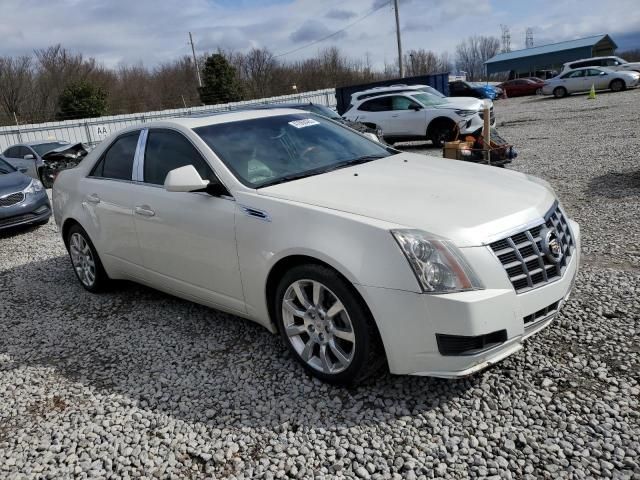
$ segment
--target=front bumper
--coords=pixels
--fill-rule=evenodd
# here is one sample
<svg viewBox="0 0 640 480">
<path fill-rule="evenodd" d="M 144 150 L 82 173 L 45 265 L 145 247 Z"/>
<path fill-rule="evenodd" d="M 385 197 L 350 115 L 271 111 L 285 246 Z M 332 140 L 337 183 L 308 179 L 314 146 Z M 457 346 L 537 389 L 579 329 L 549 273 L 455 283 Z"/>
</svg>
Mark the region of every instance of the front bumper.
<svg viewBox="0 0 640 480">
<path fill-rule="evenodd" d="M 361 286 L 357 287 L 370 308 L 378 326 L 384 346 L 391 373 L 454 378 L 470 375 L 498 362 L 520 350 L 524 340 L 550 325 L 570 293 L 578 270 L 580 242 L 579 225 L 570 222 L 576 243 L 575 253 L 571 257 L 563 276 L 557 280 L 525 293 L 516 294 L 502 266 L 484 246 L 465 249 L 465 253 L 473 268 L 483 273 L 483 277 L 491 287 L 484 290 L 438 295 L 419 294 L 412 292 Z M 484 336 L 502 331 L 506 334 L 503 342 L 470 354 L 443 355 L 438 345 L 437 335 L 473 337 Z"/>
<path fill-rule="evenodd" d="M 0 230 L 13 227 L 35 223 L 42 222 L 49 219 L 52 214 L 51 206 L 46 193 L 42 192 L 42 194 L 31 195 L 27 195 L 24 201 L 18 204 L 8 207 L 0 207 Z"/>
</svg>

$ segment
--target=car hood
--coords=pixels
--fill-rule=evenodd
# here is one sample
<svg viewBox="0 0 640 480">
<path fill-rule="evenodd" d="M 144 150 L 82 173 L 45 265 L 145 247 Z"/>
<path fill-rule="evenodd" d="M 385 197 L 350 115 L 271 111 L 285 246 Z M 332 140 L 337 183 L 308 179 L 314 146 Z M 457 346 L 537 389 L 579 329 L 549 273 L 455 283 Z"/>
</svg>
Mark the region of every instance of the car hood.
<svg viewBox="0 0 640 480">
<path fill-rule="evenodd" d="M 472 110 L 483 110 L 485 102 L 484 100 L 472 97 L 447 97 L 447 103 L 437 107 L 442 108 L 449 108 L 453 107 L 457 109 Z M 488 100 L 490 108 L 492 106 L 492 102 Z"/>
<path fill-rule="evenodd" d="M 2 196 L 20 191 L 27 187 L 30 183 L 32 179 L 20 172 L 13 172 L 6 174 L 0 174 L 0 196 Z"/>
<path fill-rule="evenodd" d="M 484 245 L 504 234 L 544 216 L 556 199 L 548 188 L 531 181 L 523 174 L 507 170 L 458 161 L 407 153 L 402 153 L 374 161 L 257 190 L 260 195 L 331 209 L 385 221 L 396 227 L 415 228 L 448 238 L 461 247 Z"/>
<path fill-rule="evenodd" d="M 64 145 L 55 149 L 48 151 L 40 157 L 44 160 L 53 160 L 66 158 L 69 159 L 79 159 L 87 155 L 88 149 L 83 143 L 72 144 Z"/>
</svg>

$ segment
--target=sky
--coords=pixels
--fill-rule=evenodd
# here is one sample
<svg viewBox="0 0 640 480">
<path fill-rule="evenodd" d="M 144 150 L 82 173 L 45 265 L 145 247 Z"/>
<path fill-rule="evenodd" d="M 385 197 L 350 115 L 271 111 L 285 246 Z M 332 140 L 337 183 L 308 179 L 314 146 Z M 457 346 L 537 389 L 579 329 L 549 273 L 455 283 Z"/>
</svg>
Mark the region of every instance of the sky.
<svg viewBox="0 0 640 480">
<path fill-rule="evenodd" d="M 35 50 L 59 43 L 71 50 L 94 58 L 105 66 L 114 67 L 120 64 L 143 64 L 151 67 L 191 53 L 187 33 L 193 33 L 197 53 L 213 52 L 219 48 L 241 52 L 256 47 L 266 47 L 283 60 L 295 60 L 313 56 L 323 47 L 338 46 L 349 56 L 361 58 L 368 57 L 373 65 L 378 67 L 395 61 L 396 53 L 394 13 L 388 0 L 0 0 L 0 56 L 30 54 Z M 456 44 L 472 34 L 500 36 L 500 24 L 510 26 L 512 49 L 524 48 L 526 27 L 533 28 L 535 46 L 608 32 L 621 49 L 640 48 L 640 8 L 636 0 L 400 0 L 400 15 L 403 46 L 405 50 L 422 48 L 454 54 Z M 311 43 L 340 30 L 329 39 L 307 47 Z"/>
</svg>

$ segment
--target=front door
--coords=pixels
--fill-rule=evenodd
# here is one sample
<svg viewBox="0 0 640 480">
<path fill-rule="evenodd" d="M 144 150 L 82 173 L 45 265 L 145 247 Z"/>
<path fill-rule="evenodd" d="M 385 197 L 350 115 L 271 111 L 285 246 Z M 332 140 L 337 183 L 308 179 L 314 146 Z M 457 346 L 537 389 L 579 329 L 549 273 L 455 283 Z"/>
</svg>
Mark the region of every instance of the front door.
<svg viewBox="0 0 640 480">
<path fill-rule="evenodd" d="M 214 172 L 195 146 L 181 132 L 165 129 L 150 129 L 142 159 L 143 182 L 138 184 L 134 210 L 135 222 L 145 268 L 151 283 L 190 298 L 241 312 L 245 311 L 235 234 L 235 200 L 225 197 L 218 197 L 202 192 L 170 192 L 162 188 L 168 171 L 187 165 L 193 165 L 204 179 L 215 179 Z"/>
<path fill-rule="evenodd" d="M 392 109 L 390 123 L 392 127 L 391 133 L 400 136 L 424 136 L 426 133 L 426 116 L 424 108 L 413 100 L 405 96 L 399 95 L 391 96 Z"/>
<path fill-rule="evenodd" d="M 562 84 L 566 88 L 568 92 L 577 92 L 584 91 L 588 89 L 585 85 L 585 70 L 577 70 L 562 77 Z"/>
</svg>

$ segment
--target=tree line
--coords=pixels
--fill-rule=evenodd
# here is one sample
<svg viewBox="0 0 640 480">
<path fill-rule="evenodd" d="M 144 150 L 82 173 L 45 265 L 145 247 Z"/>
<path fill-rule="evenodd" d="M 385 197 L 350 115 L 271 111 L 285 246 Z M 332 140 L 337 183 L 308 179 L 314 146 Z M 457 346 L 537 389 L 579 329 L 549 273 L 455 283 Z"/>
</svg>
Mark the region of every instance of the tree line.
<svg viewBox="0 0 640 480">
<path fill-rule="evenodd" d="M 151 67 L 140 64 L 107 68 L 93 58 L 72 52 L 60 45 L 34 50 L 32 55 L 0 57 L 0 125 L 33 123 L 151 111 L 261 98 L 389 79 L 398 77 L 397 61 L 375 69 L 369 55 L 359 58 L 348 57 L 337 47 L 325 48 L 312 57 L 294 61 L 284 61 L 265 48 L 255 48 L 247 52 L 232 52 L 222 51 L 201 55 L 197 60 L 203 84 L 199 87 L 193 58 L 186 56 Z M 460 42 L 456 47 L 454 57 L 446 53 L 439 54 L 427 49 L 415 49 L 404 53 L 405 75 L 412 76 L 456 71 L 464 71 L 470 81 L 484 79 L 484 62 L 499 51 L 500 43 L 497 37 L 472 36 Z"/>
</svg>

